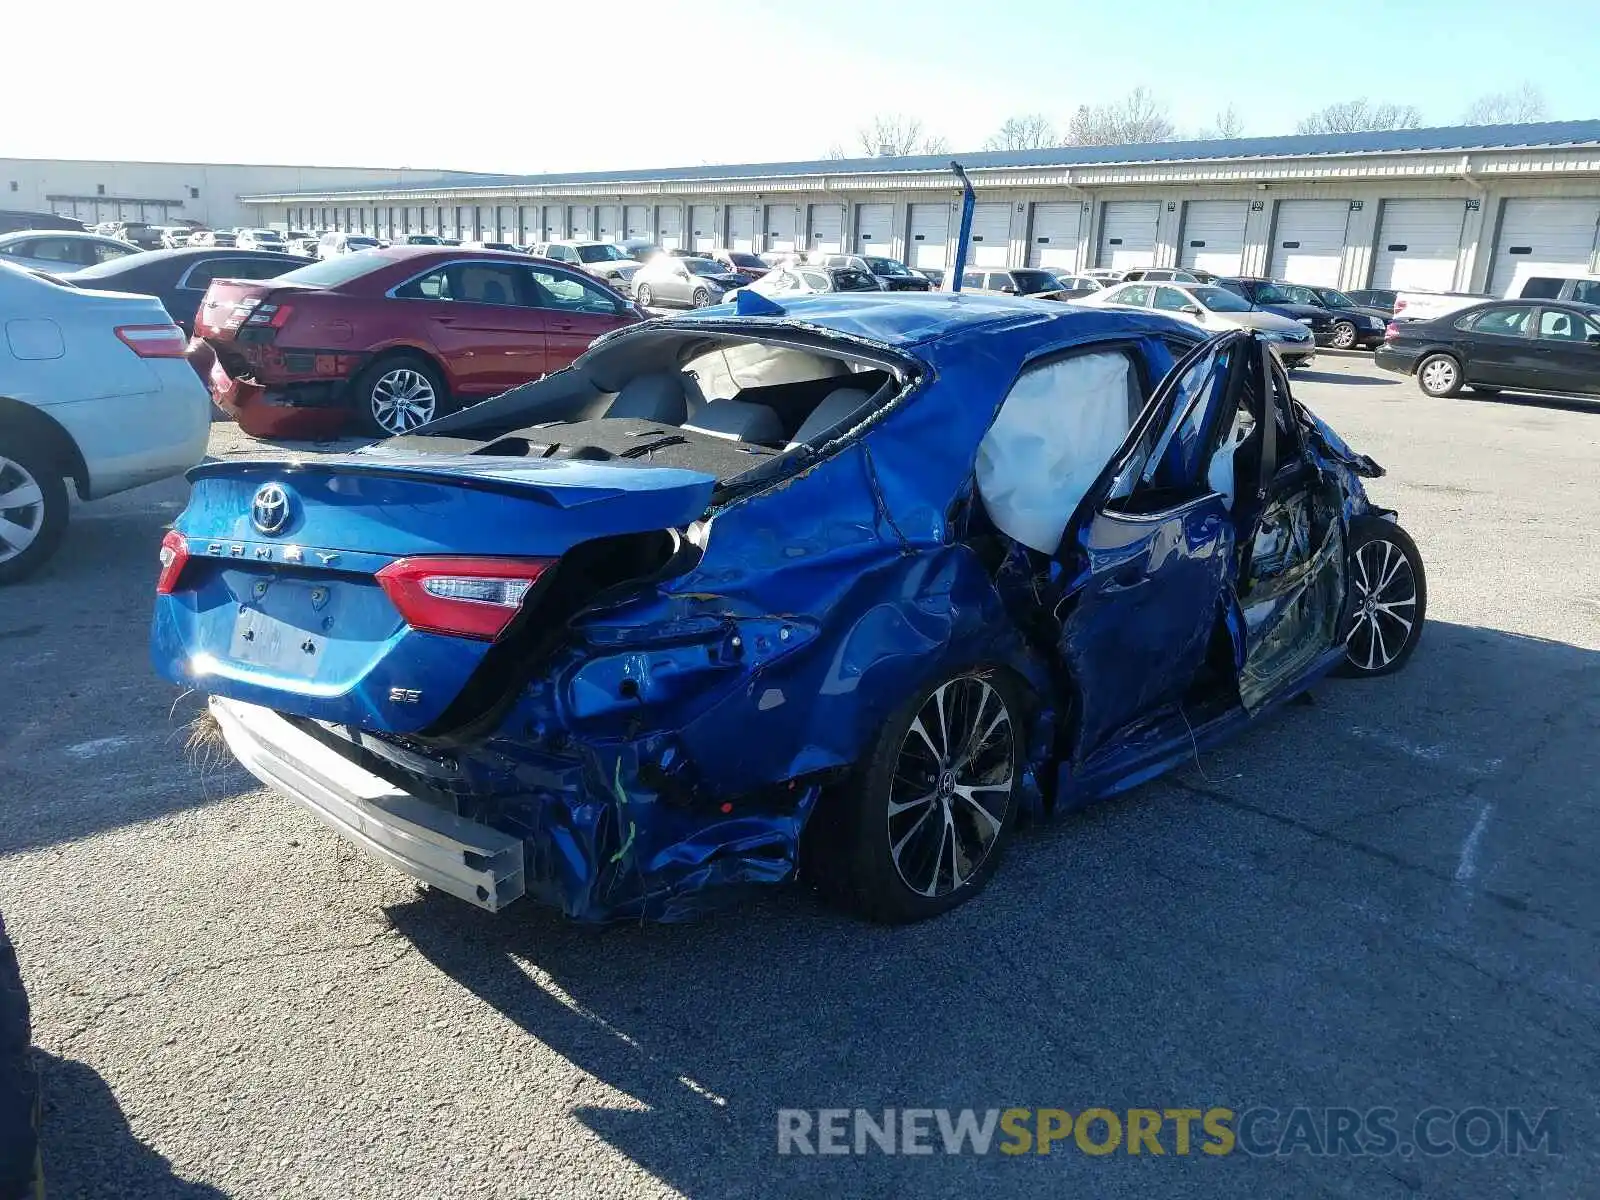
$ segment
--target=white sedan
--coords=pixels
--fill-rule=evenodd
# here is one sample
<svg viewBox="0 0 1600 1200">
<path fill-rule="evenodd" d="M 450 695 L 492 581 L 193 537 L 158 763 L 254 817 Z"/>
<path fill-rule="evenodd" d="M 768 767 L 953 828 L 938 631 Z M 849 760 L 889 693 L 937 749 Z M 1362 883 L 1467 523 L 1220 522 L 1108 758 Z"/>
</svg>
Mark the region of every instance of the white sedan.
<svg viewBox="0 0 1600 1200">
<path fill-rule="evenodd" d="M 24 230 L 0 236 L 0 260 L 27 269 L 63 273 L 141 252 L 141 247 L 115 238 L 90 233 L 56 230 Z"/>
<path fill-rule="evenodd" d="M 1304 366 L 1313 360 L 1317 346 L 1310 328 L 1300 322 L 1276 314 L 1252 309 L 1248 302 L 1228 290 L 1211 285 L 1175 282 L 1111 284 L 1104 290 L 1073 298 L 1069 303 L 1082 306 L 1138 309 L 1157 312 L 1196 326 L 1210 334 L 1239 329 L 1258 330 L 1271 344 L 1286 368 Z"/>
<path fill-rule="evenodd" d="M 0 258 L 0 584 L 20 580 L 44 563 L 60 545 L 68 519 L 67 478 L 84 501 L 180 474 L 200 461 L 207 449 L 211 408 L 207 390 L 185 356 L 186 338 L 155 297 L 79 289 L 8 265 Z"/>
</svg>

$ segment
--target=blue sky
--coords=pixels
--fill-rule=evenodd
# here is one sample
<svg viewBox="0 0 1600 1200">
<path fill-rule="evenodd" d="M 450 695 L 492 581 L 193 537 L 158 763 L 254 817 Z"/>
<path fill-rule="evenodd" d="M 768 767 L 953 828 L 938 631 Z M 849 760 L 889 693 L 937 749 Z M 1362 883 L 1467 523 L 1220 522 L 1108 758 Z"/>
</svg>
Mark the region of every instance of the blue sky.
<svg viewBox="0 0 1600 1200">
<path fill-rule="evenodd" d="M 1232 102 L 1250 135 L 1291 132 L 1297 118 L 1328 103 L 1358 97 L 1418 105 L 1427 124 L 1452 124 L 1474 97 L 1532 81 L 1542 87 L 1552 118 L 1600 118 L 1600 16 L 1591 2 L 1562 5 L 1476 0 L 1334 0 L 1314 5 L 1277 0 L 1149 1 L 1029 0 L 600 0 L 475 0 L 471 5 L 399 7 L 376 0 L 278 0 L 270 5 L 211 5 L 187 20 L 124 20 L 126 4 L 83 0 L 68 71 L 57 56 L 9 54 L 0 82 L 0 156 L 17 156 L 409 166 L 526 172 L 820 157 L 876 112 L 905 112 L 959 150 L 976 148 L 1008 115 L 1038 111 L 1061 123 L 1078 104 L 1111 101 L 1143 83 L 1165 102 L 1180 129 L 1199 129 Z M 59 45 L 61 17 L 27 4 L 7 18 L 7 46 Z"/>
</svg>

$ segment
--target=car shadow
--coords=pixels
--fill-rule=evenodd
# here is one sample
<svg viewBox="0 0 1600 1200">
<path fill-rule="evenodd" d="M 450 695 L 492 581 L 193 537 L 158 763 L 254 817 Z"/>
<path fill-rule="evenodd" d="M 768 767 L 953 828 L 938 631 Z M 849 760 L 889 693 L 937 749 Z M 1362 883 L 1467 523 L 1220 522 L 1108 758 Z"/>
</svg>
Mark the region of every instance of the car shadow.
<svg viewBox="0 0 1600 1200">
<path fill-rule="evenodd" d="M 141 1200 L 228 1200 L 225 1193 L 210 1185 L 188 1181 L 174 1174 L 168 1160 L 138 1140 L 107 1082 L 86 1063 L 34 1050 L 41 1076 L 42 1114 L 40 1137 L 46 1197 L 137 1197 Z"/>
<path fill-rule="evenodd" d="M 1401 383 L 1401 379 L 1316 371 L 1303 368 L 1295 371 L 1291 377 L 1292 382 L 1314 382 L 1363 387 L 1373 386 L 1386 387 L 1395 386 Z"/>
<path fill-rule="evenodd" d="M 55 844 L 250 791 L 249 777 L 213 746 L 186 747 L 204 698 L 169 684 L 153 672 L 148 649 L 157 552 L 164 532 L 181 511 L 187 493 L 181 481 L 168 481 L 99 502 L 75 505 L 60 552 L 31 578 L 0 590 L 0 780 L 4 780 L 5 821 L 0 821 L 0 854 Z"/>
<path fill-rule="evenodd" d="M 1484 395 L 1466 391 L 1459 398 L 1493 404 L 1501 403 L 1531 408 L 1542 408 L 1579 413 L 1600 414 L 1600 396 L 1590 397 L 1533 392 L 1513 391 L 1508 389 L 1493 395 Z"/>
<path fill-rule="evenodd" d="M 1531 873 L 1463 886 L 1457 858 L 1482 803 L 1504 804 L 1500 822 L 1544 851 L 1600 840 L 1600 822 L 1572 765 L 1538 765 L 1558 749 L 1542 729 L 1575 702 L 1591 717 L 1600 654 L 1561 643 L 1433 622 L 1406 672 L 1378 682 L 1331 680 L 1193 766 L 1087 810 L 1021 832 L 985 895 L 937 920 L 892 929 L 861 923 L 826 908 L 801 884 L 686 926 L 581 928 L 539 909 L 490 915 L 431 894 L 385 910 L 419 952 L 469 993 L 626 1099 L 575 1108 L 574 1118 L 655 1178 L 688 1196 L 1060 1194 L 1073 1183 L 1093 1195 L 1392 1194 L 1396 1183 L 1382 1160 L 1299 1157 L 1234 1166 L 1279 1172 L 1257 1189 L 1230 1169 L 1156 1185 L 1144 1169 L 1112 1175 L 1081 1153 L 1007 1168 L 1005 1158 L 778 1157 L 779 1109 L 1143 1105 L 1343 1103 L 1427 1105 L 1436 1096 L 1523 1096 L 1526 1078 L 1541 1078 L 1540 1103 L 1589 1110 L 1587 1075 L 1565 1066 L 1567 1051 L 1515 1023 L 1544 1011 L 1544 995 L 1508 989 L 1503 972 L 1573 971 L 1574 1004 L 1597 973 L 1568 959 L 1600 934 L 1600 882 Z M 1579 1163 L 1455 1159 L 1405 1165 L 1411 1190 L 1515 1190 L 1550 1170 L 1577 1185 Z M 1439 932 L 1441 919 L 1476 922 L 1466 949 Z M 1529 705 L 1525 745 L 1506 731 L 1517 705 Z M 1475 1050 L 1496 1045 L 1493 1064 Z"/>
</svg>

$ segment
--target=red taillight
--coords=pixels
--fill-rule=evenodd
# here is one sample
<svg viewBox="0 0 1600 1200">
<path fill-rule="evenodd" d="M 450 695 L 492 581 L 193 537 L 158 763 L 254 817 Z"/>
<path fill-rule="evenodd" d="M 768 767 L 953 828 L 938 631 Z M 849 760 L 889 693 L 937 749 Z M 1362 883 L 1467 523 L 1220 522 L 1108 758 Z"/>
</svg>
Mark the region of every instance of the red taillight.
<svg viewBox="0 0 1600 1200">
<path fill-rule="evenodd" d="M 187 345 L 187 339 L 182 330 L 174 324 L 160 325 L 137 325 L 116 327 L 114 332 L 119 339 L 139 356 L 145 358 L 180 358 L 184 356 Z"/>
<path fill-rule="evenodd" d="M 1391 313 L 1397 317 L 1407 306 L 1407 301 L 1402 298 L 1397 298 Z"/>
<path fill-rule="evenodd" d="M 1385 342 L 1394 341 L 1399 335 L 1399 330 L 1396 322 L 1390 321 L 1385 328 Z"/>
<path fill-rule="evenodd" d="M 554 561 L 546 559 L 499 559 L 460 557 L 418 557 L 397 560 L 377 572 L 376 579 L 409 626 L 420 631 L 492 641 L 501 635 L 514 619 L 530 589 Z"/>
<path fill-rule="evenodd" d="M 159 552 L 160 570 L 155 590 L 158 595 L 169 595 L 174 592 L 189 557 L 186 538 L 175 530 L 169 530 L 163 538 Z"/>
<path fill-rule="evenodd" d="M 256 306 L 245 321 L 244 325 L 258 327 L 264 326 L 275 329 L 282 329 L 293 312 L 292 306 L 263 303 Z"/>
</svg>

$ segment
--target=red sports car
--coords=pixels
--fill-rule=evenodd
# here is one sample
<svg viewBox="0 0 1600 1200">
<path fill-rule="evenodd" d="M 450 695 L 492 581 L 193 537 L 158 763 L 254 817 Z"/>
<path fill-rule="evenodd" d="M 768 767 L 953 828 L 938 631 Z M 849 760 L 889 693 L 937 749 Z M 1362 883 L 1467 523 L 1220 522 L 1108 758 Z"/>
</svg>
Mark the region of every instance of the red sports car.
<svg viewBox="0 0 1600 1200">
<path fill-rule="evenodd" d="M 324 437 L 340 432 L 353 422 L 379 436 L 405 433 L 442 414 L 566 367 L 604 332 L 646 318 L 628 299 L 588 274 L 524 254 L 452 247 L 400 246 L 334 257 L 265 281 L 219 280 L 212 282 L 199 309 L 190 353 L 196 367 L 209 381 L 214 399 L 245 431 L 259 436 Z"/>
</svg>

